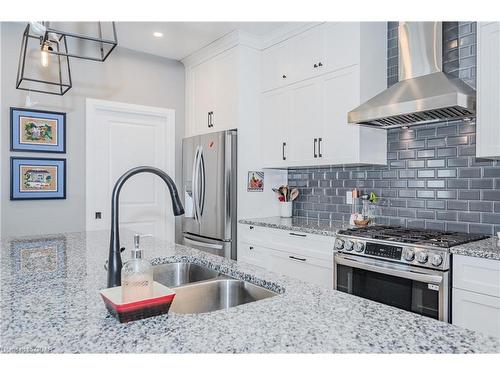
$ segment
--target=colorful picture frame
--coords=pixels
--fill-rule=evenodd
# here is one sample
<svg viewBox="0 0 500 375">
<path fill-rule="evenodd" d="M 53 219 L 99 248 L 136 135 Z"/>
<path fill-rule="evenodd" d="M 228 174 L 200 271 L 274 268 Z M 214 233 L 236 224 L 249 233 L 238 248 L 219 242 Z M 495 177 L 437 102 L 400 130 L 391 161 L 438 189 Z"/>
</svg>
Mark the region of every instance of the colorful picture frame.
<svg viewBox="0 0 500 375">
<path fill-rule="evenodd" d="M 10 200 L 65 199 L 66 199 L 66 159 L 29 158 L 25 157 L 11 157 L 10 187 Z"/>
<path fill-rule="evenodd" d="M 54 112 L 10 107 L 10 129 L 11 151 L 37 152 L 58 153 L 66 153 L 66 114 L 61 112 Z"/>
<path fill-rule="evenodd" d="M 264 172 L 258 171 L 249 171 L 248 174 L 247 191 L 250 192 L 260 192 L 264 191 Z"/>
</svg>

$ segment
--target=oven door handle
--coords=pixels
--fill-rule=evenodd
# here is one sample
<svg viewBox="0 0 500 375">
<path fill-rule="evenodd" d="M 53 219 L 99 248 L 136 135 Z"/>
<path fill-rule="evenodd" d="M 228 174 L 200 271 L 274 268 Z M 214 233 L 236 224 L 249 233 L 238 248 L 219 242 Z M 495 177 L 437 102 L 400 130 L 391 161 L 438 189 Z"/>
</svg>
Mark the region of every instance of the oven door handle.
<svg viewBox="0 0 500 375">
<path fill-rule="evenodd" d="M 435 274 L 424 273 L 409 269 L 391 265 L 390 267 L 383 267 L 370 263 L 365 260 L 357 260 L 336 254 L 335 257 L 335 263 L 346 266 L 389 275 L 426 283 L 441 284 L 443 280 L 443 276 Z"/>
</svg>

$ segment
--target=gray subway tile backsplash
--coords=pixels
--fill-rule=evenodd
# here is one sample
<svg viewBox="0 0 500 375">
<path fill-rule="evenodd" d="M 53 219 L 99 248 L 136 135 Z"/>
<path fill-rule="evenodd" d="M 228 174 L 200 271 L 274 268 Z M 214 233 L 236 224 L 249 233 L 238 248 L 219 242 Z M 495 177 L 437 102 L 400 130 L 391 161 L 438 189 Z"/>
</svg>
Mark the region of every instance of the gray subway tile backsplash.
<svg viewBox="0 0 500 375">
<path fill-rule="evenodd" d="M 376 192 L 380 197 L 380 216 L 377 223 L 431 229 L 492 234 L 500 230 L 500 164 L 496 161 L 475 158 L 475 122 L 452 121 L 447 123 L 420 125 L 405 129 L 392 129 L 387 131 L 388 143 L 388 166 L 382 166 L 332 167 L 289 169 L 289 185 L 299 187 L 300 196 L 294 203 L 294 215 L 348 221 L 352 206 L 346 204 L 345 193 L 356 187 L 364 192 Z M 443 22 L 443 67 L 446 72 L 462 78 L 475 88 L 476 70 L 476 23 L 462 22 Z M 398 67 L 397 22 L 388 22 L 388 87 L 398 81 Z"/>
</svg>

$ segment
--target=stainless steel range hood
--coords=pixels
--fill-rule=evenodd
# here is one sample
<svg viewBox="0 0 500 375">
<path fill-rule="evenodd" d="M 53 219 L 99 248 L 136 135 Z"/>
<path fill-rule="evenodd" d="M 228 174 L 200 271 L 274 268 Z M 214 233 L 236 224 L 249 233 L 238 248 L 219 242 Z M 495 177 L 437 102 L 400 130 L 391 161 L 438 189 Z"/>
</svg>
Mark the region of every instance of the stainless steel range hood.
<svg viewBox="0 0 500 375">
<path fill-rule="evenodd" d="M 406 126 L 464 118 L 470 118 L 475 116 L 476 102 L 475 90 L 461 80 L 441 71 L 442 57 L 442 27 L 441 22 L 400 22 L 398 31 L 399 53 L 399 82 L 374 97 L 348 113 L 348 122 L 351 123 L 387 129 L 397 127 Z"/>
</svg>

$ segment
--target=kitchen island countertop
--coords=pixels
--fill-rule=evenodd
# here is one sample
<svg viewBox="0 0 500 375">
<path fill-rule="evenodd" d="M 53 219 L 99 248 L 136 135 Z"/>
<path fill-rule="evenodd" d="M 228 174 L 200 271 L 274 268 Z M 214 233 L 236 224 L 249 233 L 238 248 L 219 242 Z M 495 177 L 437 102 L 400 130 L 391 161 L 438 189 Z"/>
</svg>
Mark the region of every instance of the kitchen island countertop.
<svg viewBox="0 0 500 375">
<path fill-rule="evenodd" d="M 235 262 L 182 246 L 144 239 L 143 247 L 154 264 L 176 261 L 190 261 L 213 268 L 228 275 L 255 283 L 281 293 L 275 297 L 210 313 L 186 315 L 172 314 L 121 324 L 108 314 L 99 295 L 99 290 L 106 287 L 106 274 L 103 267 L 108 251 L 109 231 L 95 231 L 44 236 L 2 239 L 1 258 L 1 311 L 0 352 L 113 353 L 152 352 L 156 353 L 209 352 L 238 353 L 243 352 L 276 353 L 291 352 L 364 353 L 459 353 L 500 352 L 500 341 L 478 333 L 340 292 L 326 289 L 267 271 L 241 262 Z M 130 249 L 133 233 L 122 231 L 121 236 L 124 246 Z"/>
</svg>

